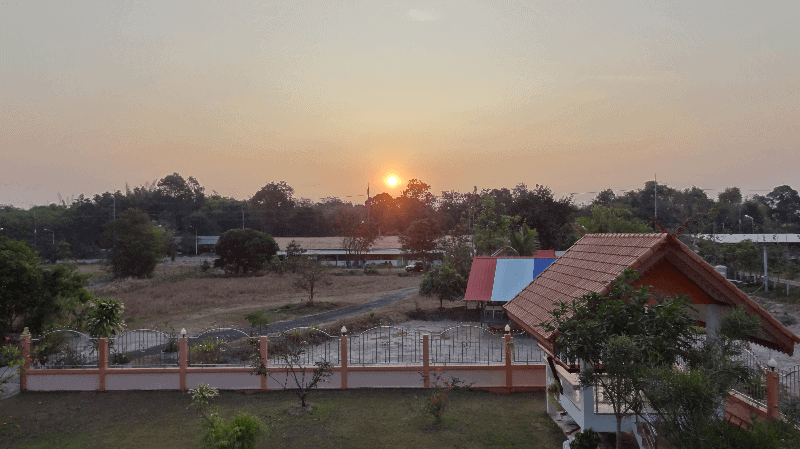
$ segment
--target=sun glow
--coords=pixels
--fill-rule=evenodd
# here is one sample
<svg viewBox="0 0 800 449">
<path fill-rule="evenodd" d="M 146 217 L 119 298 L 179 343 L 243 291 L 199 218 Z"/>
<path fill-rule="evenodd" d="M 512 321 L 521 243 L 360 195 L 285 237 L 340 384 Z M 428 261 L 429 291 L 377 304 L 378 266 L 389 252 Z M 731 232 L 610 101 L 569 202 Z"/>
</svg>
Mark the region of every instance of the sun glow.
<svg viewBox="0 0 800 449">
<path fill-rule="evenodd" d="M 393 187 L 393 186 L 397 185 L 398 181 L 397 177 L 392 175 L 392 176 L 387 177 L 386 182 L 388 185 Z"/>
</svg>

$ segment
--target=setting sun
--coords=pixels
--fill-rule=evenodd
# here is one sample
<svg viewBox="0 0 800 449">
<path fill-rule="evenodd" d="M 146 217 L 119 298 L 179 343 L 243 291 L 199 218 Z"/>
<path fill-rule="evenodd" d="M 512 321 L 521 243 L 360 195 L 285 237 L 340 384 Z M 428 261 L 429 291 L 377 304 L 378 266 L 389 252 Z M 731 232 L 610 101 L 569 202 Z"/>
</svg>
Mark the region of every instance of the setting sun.
<svg viewBox="0 0 800 449">
<path fill-rule="evenodd" d="M 386 183 L 390 186 L 394 186 L 398 183 L 398 179 L 394 176 L 390 176 L 386 179 Z"/>
</svg>

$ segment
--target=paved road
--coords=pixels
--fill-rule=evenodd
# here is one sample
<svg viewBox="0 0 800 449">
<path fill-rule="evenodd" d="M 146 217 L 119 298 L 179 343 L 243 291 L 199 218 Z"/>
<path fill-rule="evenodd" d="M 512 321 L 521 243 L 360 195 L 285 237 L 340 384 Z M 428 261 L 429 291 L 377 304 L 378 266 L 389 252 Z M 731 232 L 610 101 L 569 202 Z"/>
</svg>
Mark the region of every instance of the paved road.
<svg viewBox="0 0 800 449">
<path fill-rule="evenodd" d="M 295 328 L 302 327 L 308 327 L 315 323 L 320 324 L 332 322 L 344 318 L 364 313 L 398 302 L 415 294 L 419 291 L 417 286 L 395 291 L 377 298 L 369 302 L 362 304 L 313 315 L 302 317 L 296 319 L 274 323 L 270 325 L 265 329 L 254 328 L 242 329 L 246 332 L 254 331 L 254 333 L 267 334 L 282 332 Z"/>
</svg>

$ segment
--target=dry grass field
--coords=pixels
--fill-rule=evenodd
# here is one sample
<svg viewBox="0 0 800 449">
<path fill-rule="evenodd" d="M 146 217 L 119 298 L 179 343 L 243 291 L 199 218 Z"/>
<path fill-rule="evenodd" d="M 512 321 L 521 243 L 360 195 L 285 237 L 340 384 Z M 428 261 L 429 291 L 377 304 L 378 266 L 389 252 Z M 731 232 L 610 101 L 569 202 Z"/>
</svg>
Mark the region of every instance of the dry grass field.
<svg viewBox="0 0 800 449">
<path fill-rule="evenodd" d="M 270 273 L 262 276 L 244 277 L 192 277 L 187 271 L 164 274 L 158 268 L 154 279 L 117 281 L 99 284 L 91 288 L 97 295 L 121 299 L 125 306 L 125 317 L 129 329 L 144 328 L 167 330 L 173 326 L 177 329 L 186 328 L 189 333 L 197 333 L 213 326 L 250 327 L 244 316 L 248 312 L 259 310 L 275 310 L 287 304 L 299 304 L 307 301 L 308 293 L 294 286 L 295 276 L 290 273 L 279 275 Z M 400 289 L 418 286 L 421 279 L 419 275 L 399 277 L 397 269 L 390 272 L 381 269 L 378 276 L 343 276 L 329 275 L 315 290 L 315 301 L 327 303 L 325 309 L 346 307 L 370 301 L 381 295 Z M 404 308 L 410 310 L 415 309 L 414 298 L 409 298 L 386 312 L 396 312 Z M 271 318 L 287 319 L 292 317 L 276 313 Z M 423 302 L 431 306 L 435 301 L 425 297 Z M 311 309 L 308 314 L 323 311 L 318 309 Z M 292 316 L 297 316 L 297 311 L 293 311 Z"/>
</svg>

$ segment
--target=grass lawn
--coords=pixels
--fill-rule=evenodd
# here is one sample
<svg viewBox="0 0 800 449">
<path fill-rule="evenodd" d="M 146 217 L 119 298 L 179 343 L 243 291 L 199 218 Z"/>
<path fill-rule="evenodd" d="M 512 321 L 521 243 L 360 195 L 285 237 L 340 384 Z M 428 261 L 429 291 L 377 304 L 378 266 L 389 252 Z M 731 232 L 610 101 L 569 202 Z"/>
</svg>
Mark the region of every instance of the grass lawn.
<svg viewBox="0 0 800 449">
<path fill-rule="evenodd" d="M 223 417 L 229 418 L 241 411 L 254 414 L 266 428 L 256 447 L 376 448 L 381 447 L 480 448 L 484 447 L 511 448 L 517 447 L 550 449 L 560 447 L 565 438 L 560 430 L 545 413 L 545 392 L 520 393 L 501 395 L 484 392 L 455 392 L 445 413 L 442 425 L 433 425 L 433 418 L 422 411 L 422 403 L 428 399 L 427 390 L 411 389 L 313 391 L 309 397 L 316 410 L 300 418 L 289 416 L 284 410 L 298 402 L 293 393 L 284 391 L 248 394 L 223 391 L 213 404 Z M 3 447 L 38 448 L 52 447 L 81 448 L 109 447 L 122 448 L 194 448 L 200 446 L 203 433 L 200 416 L 187 407 L 191 401 L 187 392 L 138 392 L 82 392 L 24 393 L 0 402 L 0 439 Z"/>
</svg>

